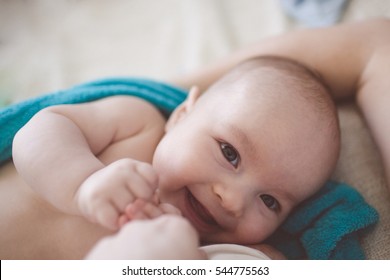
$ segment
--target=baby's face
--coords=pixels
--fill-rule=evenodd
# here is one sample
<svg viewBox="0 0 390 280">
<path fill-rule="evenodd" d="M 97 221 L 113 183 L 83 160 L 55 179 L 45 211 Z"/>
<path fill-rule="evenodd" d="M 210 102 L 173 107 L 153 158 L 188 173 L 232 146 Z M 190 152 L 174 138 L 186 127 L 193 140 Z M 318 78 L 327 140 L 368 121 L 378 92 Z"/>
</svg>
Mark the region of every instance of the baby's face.
<svg viewBox="0 0 390 280">
<path fill-rule="evenodd" d="M 225 96 L 220 94 L 200 100 L 185 116 L 171 127 L 157 148 L 154 157 L 153 164 L 159 176 L 160 201 L 170 203 L 179 208 L 184 216 L 189 220 L 198 231 L 203 242 L 210 243 L 229 243 L 254 244 L 263 241 L 281 224 L 294 206 L 315 192 L 324 179 L 325 175 L 322 169 L 321 159 L 324 149 L 321 138 L 315 130 L 317 124 L 307 116 L 298 103 L 294 107 L 294 102 L 281 106 L 282 102 L 271 102 L 267 100 L 253 101 L 247 94 L 239 93 Z"/>
</svg>

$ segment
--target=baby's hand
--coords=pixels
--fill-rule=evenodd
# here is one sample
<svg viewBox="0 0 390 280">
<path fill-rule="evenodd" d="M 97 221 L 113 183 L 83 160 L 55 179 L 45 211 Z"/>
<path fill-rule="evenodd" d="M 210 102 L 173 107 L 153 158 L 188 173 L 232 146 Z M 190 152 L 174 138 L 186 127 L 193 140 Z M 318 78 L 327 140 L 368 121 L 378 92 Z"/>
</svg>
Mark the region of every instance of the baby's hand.
<svg viewBox="0 0 390 280">
<path fill-rule="evenodd" d="M 119 228 L 118 219 L 125 211 L 126 206 L 133 202 L 138 198 L 142 198 L 145 201 L 151 201 L 158 184 L 158 179 L 157 175 L 150 164 L 130 159 L 122 159 L 112 163 L 104 168 L 96 172 L 87 178 L 80 187 L 76 196 L 77 203 L 82 214 L 88 219 L 110 229 L 115 230 Z"/>
<path fill-rule="evenodd" d="M 159 204 L 141 199 L 137 199 L 132 203 L 125 208 L 125 212 L 119 217 L 118 223 L 120 227 L 121 227 L 129 221 L 134 220 L 154 219 L 164 214 L 181 215 L 180 210 L 170 204 L 164 203 Z"/>
</svg>

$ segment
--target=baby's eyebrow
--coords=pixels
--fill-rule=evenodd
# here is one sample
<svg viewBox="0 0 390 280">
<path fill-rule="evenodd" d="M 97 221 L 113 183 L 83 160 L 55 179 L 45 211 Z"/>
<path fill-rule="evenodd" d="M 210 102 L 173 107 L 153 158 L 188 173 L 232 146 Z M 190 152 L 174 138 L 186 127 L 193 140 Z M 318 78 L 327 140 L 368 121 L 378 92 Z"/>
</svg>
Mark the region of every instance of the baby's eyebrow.
<svg viewBox="0 0 390 280">
<path fill-rule="evenodd" d="M 244 148 L 246 153 L 251 156 L 257 158 L 258 152 L 255 145 L 254 144 L 244 131 L 239 127 L 234 124 L 230 123 L 231 124 L 227 124 L 227 128 L 236 139 Z"/>
<path fill-rule="evenodd" d="M 285 189 L 287 188 L 279 188 L 279 190 L 275 192 L 280 196 L 289 201 L 292 205 L 296 205 L 298 202 L 297 196 L 296 198 L 295 195 L 290 192 Z"/>
</svg>

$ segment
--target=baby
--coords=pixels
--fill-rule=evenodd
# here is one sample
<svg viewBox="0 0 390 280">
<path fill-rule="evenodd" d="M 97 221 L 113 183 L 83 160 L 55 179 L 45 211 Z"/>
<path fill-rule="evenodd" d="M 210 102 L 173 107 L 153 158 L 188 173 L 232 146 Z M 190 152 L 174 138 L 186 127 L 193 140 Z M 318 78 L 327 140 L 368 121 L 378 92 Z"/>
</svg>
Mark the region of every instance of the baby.
<svg viewBox="0 0 390 280">
<path fill-rule="evenodd" d="M 156 109 L 144 101 L 131 97 L 118 96 L 80 105 L 66 105 L 51 107 L 38 113 L 15 137 L 13 151 L 15 166 L 26 183 L 44 199 L 38 201 L 62 218 L 65 214 L 82 217 L 101 226 L 95 232 L 116 230 L 129 219 L 154 218 L 164 213 L 172 213 L 177 209 L 196 229 L 203 243 L 257 244 L 270 235 L 283 221 L 293 207 L 320 188 L 333 170 L 339 151 L 339 136 L 335 108 L 325 87 L 315 75 L 303 66 L 287 59 L 275 57 L 257 57 L 241 63 L 203 94 L 193 87 L 186 100 L 173 112 L 167 123 Z M 77 243 L 86 238 L 90 242 L 91 232 L 77 230 Z M 63 231 L 62 226 L 72 230 L 72 223 L 59 224 L 55 232 Z"/>
<path fill-rule="evenodd" d="M 195 83 L 187 98 L 172 114 L 167 122 L 153 106 L 134 97 L 118 96 L 84 104 L 54 106 L 41 111 L 15 136 L 13 150 L 14 162 L 20 177 L 11 172 L 8 183 L 0 187 L 2 201 L 0 242 L 1 258 L 82 258 L 98 240 L 125 226 L 129 220 L 156 218 L 166 213 L 181 213 L 197 231 L 203 244 L 232 243 L 251 245 L 260 243 L 278 227 L 296 205 L 317 191 L 330 176 L 337 160 L 340 142 L 336 110 L 329 93 L 338 98 L 358 91 L 363 110 L 372 124 L 383 117 L 383 106 L 374 101 L 385 99 L 380 96 L 388 82 L 378 69 L 388 66 L 382 62 L 389 58 L 388 40 L 383 38 L 389 27 L 388 21 L 374 21 L 320 30 L 305 31 L 274 38 L 240 52 L 223 62 L 178 83 L 184 86 Z M 373 134 L 381 144 L 386 142 L 388 135 L 373 127 Z M 365 94 L 374 84 L 376 92 L 373 98 Z M 373 43 L 362 44 L 360 36 L 368 36 Z M 345 47 L 360 46 L 347 49 L 355 55 L 345 55 Z M 316 69 L 323 78 L 309 69 Z M 328 40 L 324 45 L 319 38 Z M 341 65 L 334 71 L 337 61 Z"/>
<path fill-rule="evenodd" d="M 238 65 L 202 95 L 196 90 L 191 91 L 186 101 L 173 113 L 166 126 L 167 133 L 160 141 L 154 153 L 153 166 L 159 178 L 159 196 L 161 201 L 175 205 L 198 231 L 203 242 L 212 243 L 225 243 L 256 244 L 268 237 L 281 223 L 295 206 L 318 190 L 330 175 L 337 160 L 339 148 L 339 133 L 335 108 L 325 87 L 316 76 L 303 66 L 290 60 L 274 57 L 256 57 Z"/>
</svg>

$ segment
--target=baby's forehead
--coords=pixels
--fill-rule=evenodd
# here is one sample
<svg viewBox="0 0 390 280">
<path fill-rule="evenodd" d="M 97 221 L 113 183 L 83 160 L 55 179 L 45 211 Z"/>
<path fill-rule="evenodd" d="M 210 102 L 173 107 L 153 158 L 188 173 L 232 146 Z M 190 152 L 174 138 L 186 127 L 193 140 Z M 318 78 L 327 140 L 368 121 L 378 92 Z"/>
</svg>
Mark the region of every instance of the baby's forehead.
<svg viewBox="0 0 390 280">
<path fill-rule="evenodd" d="M 327 87 L 321 77 L 312 70 L 301 64 L 284 58 L 268 57 L 261 57 L 249 60 L 239 65 L 234 68 L 215 83 L 211 88 L 211 92 L 218 92 L 226 94 L 239 92 L 241 93 L 252 94 L 251 99 L 268 97 L 279 98 L 295 98 L 316 96 L 327 91 Z M 310 101 L 310 97 L 306 100 Z"/>
<path fill-rule="evenodd" d="M 305 107 L 306 108 L 312 107 L 316 105 L 311 99 L 301 96 L 305 94 L 304 90 L 285 82 L 281 79 L 277 80 L 266 77 L 263 77 L 264 80 L 247 78 L 242 78 L 239 80 L 223 82 L 207 91 L 204 95 L 205 99 L 209 105 L 213 104 L 213 106 L 220 104 L 224 104 L 225 107 L 215 107 L 215 109 L 219 108 L 221 109 L 232 106 L 241 106 L 241 110 L 249 110 L 252 108 L 255 110 L 263 110 L 270 109 L 270 113 L 286 109 L 285 113 L 290 112 L 287 109 L 293 106 L 297 109 Z"/>
<path fill-rule="evenodd" d="M 334 105 L 326 89 L 312 74 L 302 67 L 294 65 L 275 67 L 271 64 L 266 66 L 256 67 L 249 63 L 249 66 L 245 65 L 236 69 L 226 75 L 212 86 L 204 95 L 207 104 L 212 111 L 219 111 L 240 110 L 244 113 L 248 111 L 252 113 L 251 120 L 256 122 L 256 118 L 264 118 L 281 120 L 287 123 L 298 123 L 297 127 L 294 126 L 284 125 L 284 129 L 288 130 L 297 128 L 302 129 L 306 128 L 310 130 L 318 123 L 333 123 L 337 122 Z M 303 123 L 307 127 L 302 127 Z M 337 130 L 337 125 L 333 125 Z M 302 120 L 305 121 L 299 125 Z"/>
</svg>

